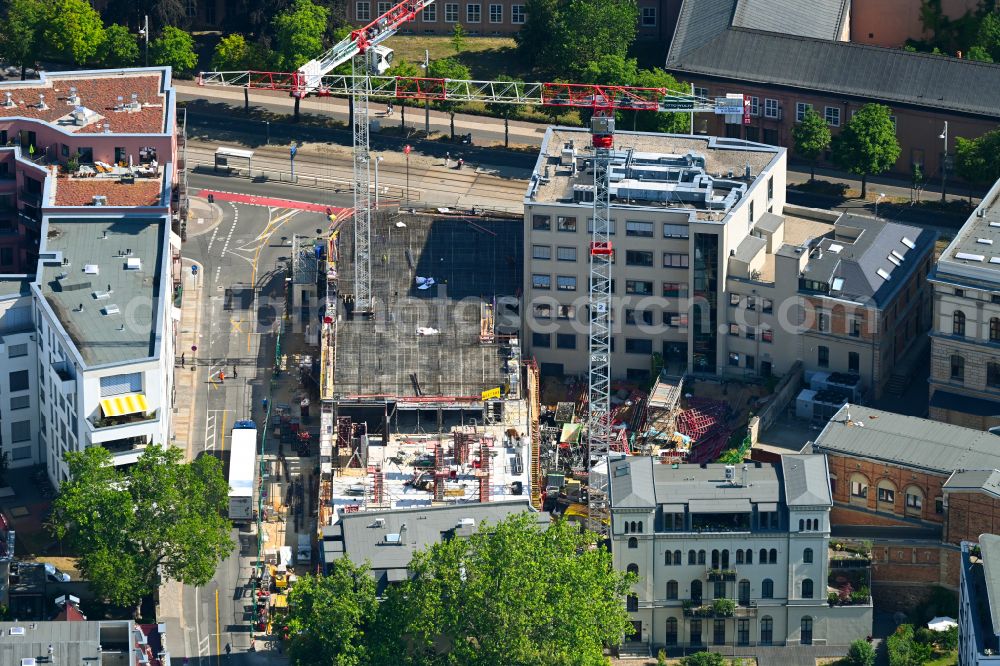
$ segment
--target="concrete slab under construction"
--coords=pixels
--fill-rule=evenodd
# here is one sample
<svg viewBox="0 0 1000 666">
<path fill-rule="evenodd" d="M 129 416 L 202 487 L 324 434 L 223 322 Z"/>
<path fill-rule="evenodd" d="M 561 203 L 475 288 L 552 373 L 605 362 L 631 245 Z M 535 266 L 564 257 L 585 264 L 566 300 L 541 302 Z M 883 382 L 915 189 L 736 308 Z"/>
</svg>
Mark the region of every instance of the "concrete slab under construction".
<svg viewBox="0 0 1000 666">
<path fill-rule="evenodd" d="M 517 335 L 518 321 L 506 315 L 504 305 L 518 295 L 522 285 L 523 220 L 382 212 L 373 221 L 372 244 L 372 274 L 375 309 L 375 321 L 353 317 L 350 299 L 354 277 L 353 226 L 349 220 L 340 227 L 336 337 L 331 398 L 341 404 L 362 401 L 400 400 L 400 404 L 428 402 L 422 409 L 435 409 L 435 399 L 456 398 L 458 407 L 462 400 L 479 399 L 481 392 L 507 384 L 511 375 L 504 348 L 506 333 Z"/>
</svg>

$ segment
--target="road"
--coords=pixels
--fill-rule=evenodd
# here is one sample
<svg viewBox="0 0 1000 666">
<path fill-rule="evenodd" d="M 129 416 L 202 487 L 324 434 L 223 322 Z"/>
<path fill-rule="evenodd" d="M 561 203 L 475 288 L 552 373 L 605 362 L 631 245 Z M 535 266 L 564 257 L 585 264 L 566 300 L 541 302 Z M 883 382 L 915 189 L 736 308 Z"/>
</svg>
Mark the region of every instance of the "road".
<svg viewBox="0 0 1000 666">
<path fill-rule="evenodd" d="M 184 278 L 202 280 L 201 328 L 197 350 L 185 349 L 185 370 L 198 373 L 194 401 L 197 407 L 194 423 L 194 455 L 218 455 L 228 467 L 229 434 L 235 420 L 257 417 L 260 422 L 260 404 L 269 389 L 274 360 L 275 324 L 284 299 L 284 275 L 291 247 L 283 240 L 293 234 L 313 235 L 327 227 L 326 215 L 297 209 L 218 202 L 223 214 L 221 222 L 212 230 L 194 230 L 184 247 L 184 255 L 202 266 L 196 277 L 189 275 Z M 275 657 L 258 641 L 256 654 L 246 652 L 250 646 L 249 613 L 252 591 L 248 585 L 256 546 L 256 535 L 238 528 L 233 530 L 234 550 L 217 570 L 212 582 L 199 588 L 184 586 L 181 615 L 185 624 L 182 647 L 171 646 L 174 657 L 189 657 L 193 666 L 217 665 L 228 644 L 233 656 L 221 658 L 224 664 L 273 664 Z M 330 203 L 326 192 L 278 185 L 261 188 L 246 181 L 237 181 L 235 189 L 272 196 L 310 198 L 317 203 Z M 194 176 L 191 186 L 215 189 L 224 178 Z"/>
</svg>

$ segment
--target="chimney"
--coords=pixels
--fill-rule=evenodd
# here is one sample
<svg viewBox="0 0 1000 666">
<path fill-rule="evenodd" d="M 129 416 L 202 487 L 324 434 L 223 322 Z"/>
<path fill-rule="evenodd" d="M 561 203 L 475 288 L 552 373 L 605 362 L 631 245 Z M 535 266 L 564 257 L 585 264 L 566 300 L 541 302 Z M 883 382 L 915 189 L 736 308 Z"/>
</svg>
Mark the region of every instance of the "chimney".
<svg viewBox="0 0 1000 666">
<path fill-rule="evenodd" d="M 49 107 L 45 104 L 44 94 L 39 93 L 39 100 L 38 104 L 36 108 L 39 110 L 48 110 Z"/>
</svg>

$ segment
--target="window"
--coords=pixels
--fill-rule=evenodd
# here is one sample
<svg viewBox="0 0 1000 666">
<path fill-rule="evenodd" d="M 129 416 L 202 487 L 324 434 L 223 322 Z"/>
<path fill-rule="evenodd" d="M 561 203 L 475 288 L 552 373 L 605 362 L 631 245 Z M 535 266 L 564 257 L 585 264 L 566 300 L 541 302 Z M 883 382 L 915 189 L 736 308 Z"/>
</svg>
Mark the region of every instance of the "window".
<svg viewBox="0 0 1000 666">
<path fill-rule="evenodd" d="M 795 121 L 800 124 L 803 121 L 808 110 L 812 108 L 812 105 L 807 103 L 797 102 L 796 105 L 796 116 Z"/>
<path fill-rule="evenodd" d="M 653 281 L 646 281 L 626 280 L 626 294 L 647 295 L 651 295 L 653 292 Z"/>
<path fill-rule="evenodd" d="M 702 625 L 700 619 L 692 619 L 690 622 L 690 646 L 702 646 Z"/>
<path fill-rule="evenodd" d="M 503 6 L 500 4 L 490 4 L 489 8 L 490 16 L 490 23 L 503 23 Z"/>
<path fill-rule="evenodd" d="M 654 234 L 654 224 L 649 222 L 626 221 L 626 235 L 634 237 L 648 237 L 652 238 Z"/>
<path fill-rule="evenodd" d="M 685 283 L 669 282 L 664 282 L 662 286 L 662 296 L 666 298 L 679 297 L 687 292 L 687 286 Z"/>
<path fill-rule="evenodd" d="M 532 333 L 532 347 L 549 348 L 551 345 L 551 334 L 545 333 Z"/>
<path fill-rule="evenodd" d="M 740 337 L 740 328 L 739 324 L 733 323 L 729 323 L 729 335 L 735 337 Z"/>
<path fill-rule="evenodd" d="M 755 356 L 751 355 L 745 355 L 745 367 L 750 370 L 753 370 L 755 367 Z"/>
<path fill-rule="evenodd" d="M 780 117 L 778 100 L 774 99 L 765 98 L 764 103 L 764 117 L 770 119 L 777 119 Z"/>
<path fill-rule="evenodd" d="M 637 325 L 640 323 L 646 325 L 653 325 L 653 312 L 646 310 L 637 311 L 632 309 L 625 309 L 626 325 Z"/>
<path fill-rule="evenodd" d="M 653 251 L 630 250 L 626 250 L 626 265 L 631 266 L 636 266 L 649 267 L 653 266 Z"/>
<path fill-rule="evenodd" d="M 803 645 L 812 645 L 813 627 L 813 622 L 811 617 L 806 616 L 802 618 L 801 622 L 800 643 Z"/>
<path fill-rule="evenodd" d="M 818 355 L 817 361 L 818 367 L 825 368 L 829 367 L 829 348 L 825 346 L 819 346 L 817 351 Z"/>
<path fill-rule="evenodd" d="M 625 338 L 625 352 L 635 354 L 652 354 L 652 340 L 645 339 Z"/>
<path fill-rule="evenodd" d="M 754 202 L 751 200 L 749 204 L 748 215 L 748 219 L 751 225 L 755 220 Z"/>
<path fill-rule="evenodd" d="M 433 4 L 424 8 L 422 14 L 422 21 L 426 23 L 433 23 L 437 22 L 437 5 L 433 5 Z"/>
<path fill-rule="evenodd" d="M 664 562 L 665 566 L 669 566 L 675 563 L 673 562 L 672 551 L 668 550 L 664 552 Z"/>
<path fill-rule="evenodd" d="M 638 565 L 634 563 L 630 563 L 627 567 L 627 573 L 637 575 L 638 577 L 639 571 Z"/>
<path fill-rule="evenodd" d="M 834 127 L 840 127 L 840 107 L 826 106 L 824 110 L 824 118 L 827 124 Z"/>
<path fill-rule="evenodd" d="M 539 245 L 532 245 L 532 258 L 539 260 L 547 260 L 551 259 L 551 246 Z"/>
<path fill-rule="evenodd" d="M 366 1 L 360 1 L 356 3 L 356 18 L 360 21 L 371 21 L 370 10 L 370 2 Z"/>
<path fill-rule="evenodd" d="M 575 291 L 577 288 L 577 278 L 574 276 L 557 276 L 557 289 L 561 291 Z"/>
<path fill-rule="evenodd" d="M 577 336 L 574 334 L 561 334 L 557 334 L 557 348 L 562 349 L 576 349 L 577 343 Z"/>
<path fill-rule="evenodd" d="M 858 352 L 848 352 L 848 368 L 849 372 L 855 373 L 859 372 L 860 361 L 860 357 Z"/>
<path fill-rule="evenodd" d="M 547 290 L 551 289 L 551 275 L 536 274 L 532 274 L 532 288 L 540 290 Z"/>
<path fill-rule="evenodd" d="M 511 24 L 524 24 L 526 21 L 525 5 L 511 5 Z"/>
<path fill-rule="evenodd" d="M 10 345 L 8 351 L 8 358 L 16 358 L 26 356 L 28 353 L 28 348 L 27 344 L 18 344 L 14 345 Z"/>
<path fill-rule="evenodd" d="M 738 583 L 738 601 L 740 605 L 749 605 L 751 596 L 749 580 L 743 579 Z"/>
<path fill-rule="evenodd" d="M 740 354 L 733 352 L 729 354 L 729 365 L 735 367 L 740 367 Z"/>
<path fill-rule="evenodd" d="M 805 599 L 809 599 L 813 598 L 813 581 L 810 579 L 804 579 L 801 584 L 801 598 Z"/>
<path fill-rule="evenodd" d="M 767 192 L 767 199 L 769 203 L 773 198 L 774 189 L 773 176 L 768 177 Z"/>
<path fill-rule="evenodd" d="M 385 0 L 377 2 L 377 14 L 380 16 L 384 14 L 389 11 L 393 4 L 392 2 L 384 1 Z"/>
<path fill-rule="evenodd" d="M 718 618 L 713 621 L 713 643 L 716 645 L 724 645 L 726 640 L 725 636 L 726 632 L 726 620 L 723 618 Z"/>
<path fill-rule="evenodd" d="M 952 381 L 964 382 L 964 357 L 957 355 L 951 355 L 951 373 L 950 377 Z"/>
<path fill-rule="evenodd" d="M 559 305 L 557 308 L 557 318 L 559 319 L 566 320 L 575 318 L 576 316 L 575 306 L 571 305 Z"/>
<path fill-rule="evenodd" d="M 777 564 L 777 549 L 773 548 L 769 550 L 769 564 Z"/>
<path fill-rule="evenodd" d="M 11 422 L 11 438 L 14 443 L 31 440 L 31 433 L 30 420 Z"/>
<path fill-rule="evenodd" d="M 867 481 L 863 476 L 855 474 L 851 480 L 851 495 L 856 498 L 863 499 L 867 499 L 868 489 L 868 485 Z"/>
<path fill-rule="evenodd" d="M 25 370 L 10 372 L 9 375 L 9 391 L 14 392 L 21 391 L 25 391 L 29 389 L 29 372 Z"/>
<path fill-rule="evenodd" d="M 696 554 L 694 550 L 693 549 L 688 551 L 688 556 L 687 561 L 688 559 L 688 565 L 695 565 L 696 563 Z"/>
<path fill-rule="evenodd" d="M 700 565 L 704 565 L 706 561 L 706 551 L 704 550 L 699 550 L 698 553 L 698 562 L 696 562 Z"/>
<path fill-rule="evenodd" d="M 677 636 L 678 624 L 676 618 L 671 617 L 666 620 L 666 630 L 665 641 L 667 646 L 677 646 Z"/>
<path fill-rule="evenodd" d="M 897 130 L 897 117 L 894 115 L 890 115 L 890 120 L 892 124 L 894 130 L 894 134 Z"/>
<path fill-rule="evenodd" d="M 709 91 L 707 88 L 699 87 L 693 87 L 693 95 L 698 98 L 707 99 L 709 95 Z"/>
<path fill-rule="evenodd" d="M 895 489 L 888 484 L 888 482 L 880 482 L 877 491 L 877 498 L 878 502 L 892 504 L 894 503 L 894 497 Z"/>
<path fill-rule="evenodd" d="M 481 23 L 481 5 L 477 3 L 469 3 L 467 6 L 467 23 Z"/>
<path fill-rule="evenodd" d="M 751 96 L 750 101 L 750 115 L 755 117 L 760 114 L 760 102 L 759 98 L 755 96 Z"/>
<path fill-rule="evenodd" d="M 830 332 L 830 318 L 828 313 L 824 311 L 820 310 L 817 313 L 817 327 L 820 332 Z"/>
<path fill-rule="evenodd" d="M 30 396 L 26 395 L 24 396 L 15 396 L 10 399 L 10 407 L 11 411 L 14 411 L 27 408 L 30 406 Z"/>
<path fill-rule="evenodd" d="M 689 227 L 686 225 L 663 223 L 664 238 L 689 238 Z"/>
<path fill-rule="evenodd" d="M 953 314 L 953 334 L 959 336 L 965 336 L 965 326 L 966 318 L 964 312 L 960 311 L 955 311 Z"/>
<path fill-rule="evenodd" d="M 943 515 L 944 511 L 944 507 L 943 498 L 939 497 L 935 499 L 935 513 L 939 515 Z"/>
<path fill-rule="evenodd" d="M 773 343 L 773 330 L 768 328 L 763 328 L 762 326 L 761 333 L 761 338 L 762 342 Z"/>
<path fill-rule="evenodd" d="M 25 446 L 23 447 L 17 447 L 12 450 L 12 456 L 11 456 L 13 460 L 21 460 L 30 458 L 31 456 L 32 446 Z"/>
<path fill-rule="evenodd" d="M 638 541 L 636 537 L 630 537 L 628 540 L 628 548 L 630 549 L 634 549 L 638 548 Z"/>
<path fill-rule="evenodd" d="M 577 221 L 576 217 L 568 216 L 557 216 L 557 230 L 561 232 L 577 232 Z"/>
<path fill-rule="evenodd" d="M 626 598 L 626 608 L 627 612 L 638 612 L 638 599 L 637 595 L 633 594 L 629 594 Z"/>
<path fill-rule="evenodd" d="M 665 325 L 672 328 L 688 328 L 688 315 L 679 313 L 663 312 L 663 320 Z"/>
<path fill-rule="evenodd" d="M 676 580 L 671 580 L 667 582 L 666 595 L 667 600 L 676 600 L 678 597 L 678 584 Z"/>
<path fill-rule="evenodd" d="M 9 247 L 0 248 L 0 265 L 9 265 L 13 264 L 13 248 Z"/>
<path fill-rule="evenodd" d="M 765 599 L 769 599 L 773 598 L 774 591 L 774 587 L 773 580 L 769 578 L 765 578 L 762 582 L 762 586 L 761 597 Z M 761 559 L 764 560 L 763 556 Z"/>
<path fill-rule="evenodd" d="M 689 268 L 689 255 L 686 253 L 663 253 L 663 267 L 668 268 Z"/>
<path fill-rule="evenodd" d="M 551 218 L 547 215 L 532 215 L 532 226 L 533 230 L 539 231 L 543 230 L 548 232 L 551 228 Z"/>
<path fill-rule="evenodd" d="M 954 295 L 958 297 L 964 297 L 965 293 L 964 289 L 957 288 L 955 289 L 954 290 Z"/>
<path fill-rule="evenodd" d="M 773 640 L 773 619 L 769 616 L 765 616 L 761 618 L 760 625 L 760 644 L 765 645 L 771 645 Z"/>
<path fill-rule="evenodd" d="M 813 563 L 813 550 L 810 548 L 806 548 L 803 552 L 803 563 L 809 564 Z"/>
<path fill-rule="evenodd" d="M 747 549 L 746 551 L 745 560 L 746 564 L 753 564 L 753 550 L 751 549 Z"/>
<path fill-rule="evenodd" d="M 452 23 L 458 23 L 459 4 L 455 3 L 445 3 L 444 18 L 445 22 Z"/>
<path fill-rule="evenodd" d="M 642 27 L 655 27 L 657 23 L 656 16 L 656 7 L 643 7 L 642 12 L 641 23 Z"/>
<path fill-rule="evenodd" d="M 989 332 L 989 338 L 990 342 L 1000 342 L 1000 318 L 995 317 L 990 319 Z"/>
<path fill-rule="evenodd" d="M 577 261 L 577 247 L 561 247 L 557 247 L 557 260 L 562 261 Z"/>
<path fill-rule="evenodd" d="M 1000 363 L 994 362 L 987 362 L 987 374 L 986 385 L 992 388 L 1000 388 Z"/>
<path fill-rule="evenodd" d="M 612 219 L 608 219 L 608 235 L 616 235 L 616 220 Z M 594 217 L 588 217 L 588 228 L 587 230 L 588 234 L 593 234 L 594 230 Z"/>
<path fill-rule="evenodd" d="M 923 498 L 922 493 L 919 488 L 911 487 L 906 490 L 906 498 L 905 496 L 906 508 L 909 510 L 914 510 L 918 512 L 922 510 L 922 506 Z"/>
<path fill-rule="evenodd" d="M 739 645 L 748 646 L 750 641 L 749 636 L 749 619 L 739 619 L 737 622 L 737 644 Z"/>
</svg>

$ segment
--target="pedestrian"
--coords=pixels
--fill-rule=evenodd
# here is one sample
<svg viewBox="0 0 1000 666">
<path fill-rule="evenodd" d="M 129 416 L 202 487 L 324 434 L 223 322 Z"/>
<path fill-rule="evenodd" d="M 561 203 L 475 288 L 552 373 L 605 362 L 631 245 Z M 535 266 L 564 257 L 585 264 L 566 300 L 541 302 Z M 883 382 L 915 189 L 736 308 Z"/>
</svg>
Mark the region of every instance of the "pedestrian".
<svg viewBox="0 0 1000 666">
<path fill-rule="evenodd" d="M 262 397 L 262 405 L 263 411 L 267 412 L 268 404 L 268 398 L 264 397 L 263 399 Z"/>
<path fill-rule="evenodd" d="M 445 163 L 446 168 L 450 166 L 450 152 L 446 152 L 446 156 Z"/>
<path fill-rule="evenodd" d="M 219 379 L 220 383 L 224 382 L 224 373 L 221 369 L 219 372 Z"/>
<path fill-rule="evenodd" d="M 233 368 L 233 372 L 232 374 L 234 378 L 238 378 L 237 367 L 234 363 Z"/>
<path fill-rule="evenodd" d="M 463 158 L 459 158 L 457 161 L 457 168 L 460 169 L 461 169 L 464 164 L 464 160 Z"/>
<path fill-rule="evenodd" d="M 227 655 L 227 656 L 231 654 L 232 650 L 231 646 L 228 642 L 225 647 L 225 651 Z"/>
<path fill-rule="evenodd" d="M 185 366 L 185 353 L 182 352 L 181 359 L 181 365 L 183 369 Z"/>
</svg>

